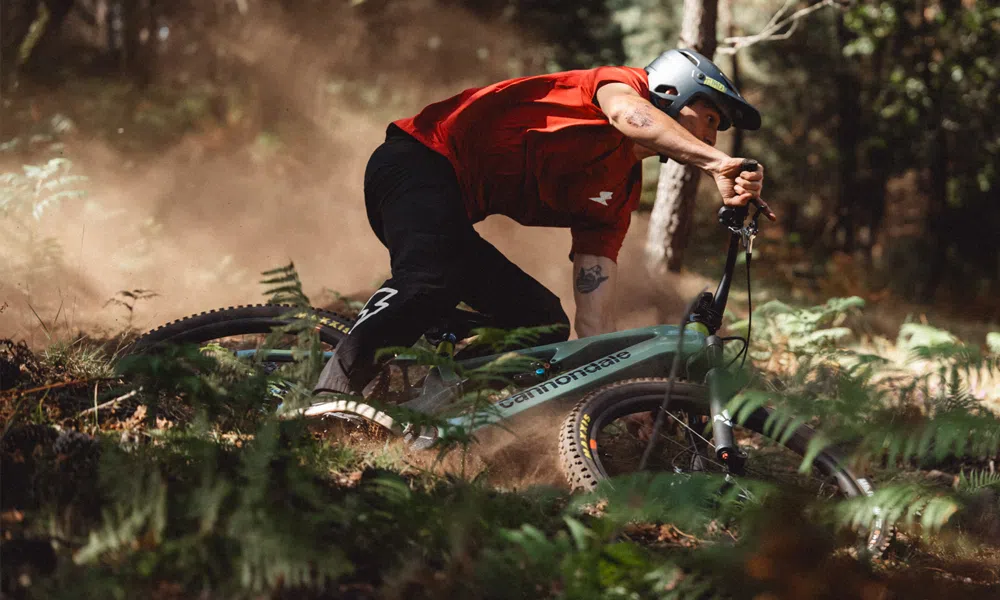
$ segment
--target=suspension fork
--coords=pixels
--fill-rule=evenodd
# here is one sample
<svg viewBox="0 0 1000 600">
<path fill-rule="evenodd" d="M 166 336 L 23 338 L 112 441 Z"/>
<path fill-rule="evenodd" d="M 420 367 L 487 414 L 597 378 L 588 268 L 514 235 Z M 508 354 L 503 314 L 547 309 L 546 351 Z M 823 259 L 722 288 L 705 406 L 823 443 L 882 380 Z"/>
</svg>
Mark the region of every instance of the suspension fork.
<svg viewBox="0 0 1000 600">
<path fill-rule="evenodd" d="M 712 335 L 706 341 L 713 366 L 708 371 L 705 378 L 708 389 L 710 404 L 710 415 L 712 420 L 713 442 L 715 446 L 717 459 L 726 464 L 731 473 L 742 474 L 746 456 L 740 451 L 733 438 L 732 420 L 726 408 L 738 388 L 733 377 L 722 365 L 722 349 L 723 341 L 718 336 Z"/>
</svg>

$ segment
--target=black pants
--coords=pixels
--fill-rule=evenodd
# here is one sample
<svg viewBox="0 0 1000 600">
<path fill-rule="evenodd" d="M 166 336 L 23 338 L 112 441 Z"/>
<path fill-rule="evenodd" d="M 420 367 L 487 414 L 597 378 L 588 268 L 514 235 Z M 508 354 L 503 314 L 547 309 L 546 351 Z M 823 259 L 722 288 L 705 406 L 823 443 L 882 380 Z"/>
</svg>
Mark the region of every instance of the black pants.
<svg viewBox="0 0 1000 600">
<path fill-rule="evenodd" d="M 450 162 L 396 127 L 390 125 L 385 142 L 375 150 L 367 166 L 364 183 L 366 207 L 371 227 L 390 253 L 392 275 L 368 301 L 347 338 L 338 345 L 316 388 L 359 392 L 380 370 L 373 359 L 378 348 L 411 345 L 428 329 L 445 317 L 461 301 L 487 316 L 497 327 L 506 328 L 561 324 L 567 326 L 539 341 L 540 345 L 568 339 L 569 320 L 557 296 L 511 262 L 475 231 L 465 212 L 458 183 Z"/>
</svg>

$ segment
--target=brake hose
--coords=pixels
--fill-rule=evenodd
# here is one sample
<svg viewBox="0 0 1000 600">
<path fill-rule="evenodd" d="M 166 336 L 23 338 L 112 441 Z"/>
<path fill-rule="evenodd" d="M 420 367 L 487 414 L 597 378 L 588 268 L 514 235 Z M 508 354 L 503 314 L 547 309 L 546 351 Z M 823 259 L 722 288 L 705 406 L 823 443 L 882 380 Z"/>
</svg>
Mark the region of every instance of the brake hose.
<svg viewBox="0 0 1000 600">
<path fill-rule="evenodd" d="M 681 321 L 677 349 L 673 358 L 670 374 L 668 379 L 663 401 L 657 414 L 651 435 L 639 464 L 639 471 L 644 471 L 655 444 L 656 439 L 663 424 L 678 371 L 683 348 L 684 335 L 689 318 L 705 288 L 689 303 Z"/>
<path fill-rule="evenodd" d="M 751 289 L 750 266 L 752 255 L 752 241 L 751 246 L 747 248 L 746 257 L 747 289 L 748 295 L 748 323 L 746 337 L 741 360 L 740 369 L 743 369 L 749 350 L 752 321 L 752 302 Z"/>
</svg>

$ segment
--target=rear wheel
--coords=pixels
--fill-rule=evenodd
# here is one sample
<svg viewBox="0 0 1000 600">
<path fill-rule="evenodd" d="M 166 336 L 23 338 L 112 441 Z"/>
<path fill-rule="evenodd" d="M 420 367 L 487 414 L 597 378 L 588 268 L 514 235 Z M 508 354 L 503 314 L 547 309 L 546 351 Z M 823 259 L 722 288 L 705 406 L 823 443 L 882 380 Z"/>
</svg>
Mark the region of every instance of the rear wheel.
<svg viewBox="0 0 1000 600">
<path fill-rule="evenodd" d="M 318 332 L 321 352 L 331 352 L 352 328 L 353 321 L 336 313 L 309 307 L 304 308 L 288 305 L 267 304 L 239 306 L 208 311 L 171 322 L 142 335 L 126 350 L 126 354 L 154 354 L 171 344 L 196 344 L 203 347 L 210 345 L 246 358 L 253 358 L 249 366 L 277 376 L 271 384 L 270 390 L 274 399 L 282 400 L 291 386 L 281 375 L 294 367 L 296 356 L 292 350 L 298 340 L 295 332 L 281 333 L 276 328 L 307 322 Z"/>
<path fill-rule="evenodd" d="M 324 349 L 331 350 L 347 335 L 353 325 L 353 321 L 336 313 L 314 308 L 301 309 L 288 305 L 267 305 L 240 306 L 214 310 L 183 318 L 164 325 L 145 334 L 136 340 L 128 350 L 130 354 L 150 353 L 166 344 L 180 344 L 184 343 L 201 344 L 214 343 L 234 351 L 258 349 L 274 328 L 293 324 L 297 321 L 306 320 L 313 323 Z M 274 354 L 275 363 L 291 360 L 289 355 Z M 279 341 L 278 347 L 290 345 L 290 334 L 284 342 Z"/>
<path fill-rule="evenodd" d="M 732 474 L 717 458 L 709 427 L 710 415 L 707 387 L 701 385 L 676 382 L 673 387 L 667 413 L 646 467 L 650 471 L 719 473 L 728 475 L 738 486 L 740 479 L 760 480 L 813 497 L 850 497 L 873 493 L 873 487 L 866 479 L 854 476 L 834 452 L 824 450 L 816 458 L 809 473 L 800 473 L 799 468 L 809 443 L 817 433 L 809 427 L 801 426 L 782 444 L 765 433 L 765 424 L 770 413 L 768 409 L 758 409 L 741 425 L 734 424 L 734 440 L 747 458 L 743 474 Z M 593 490 L 601 480 L 637 471 L 652 433 L 653 416 L 659 412 L 668 383 L 666 379 L 636 379 L 616 383 L 597 390 L 581 400 L 565 420 L 560 433 L 559 447 L 562 466 L 571 486 L 576 489 Z M 881 526 L 876 526 L 866 538 L 864 545 L 869 552 L 881 552 L 886 536 Z"/>
</svg>

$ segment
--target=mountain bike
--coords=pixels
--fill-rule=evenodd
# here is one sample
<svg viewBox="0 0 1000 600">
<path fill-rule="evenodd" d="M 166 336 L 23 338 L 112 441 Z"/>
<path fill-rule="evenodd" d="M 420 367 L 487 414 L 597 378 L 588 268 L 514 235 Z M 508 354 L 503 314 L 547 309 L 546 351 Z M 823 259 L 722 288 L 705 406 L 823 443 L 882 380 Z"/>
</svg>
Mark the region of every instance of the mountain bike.
<svg viewBox="0 0 1000 600">
<path fill-rule="evenodd" d="M 524 370 L 510 377 L 516 383 L 487 410 L 448 419 L 449 426 L 473 429 L 488 426 L 549 402 L 582 397 L 564 420 L 558 435 L 558 448 L 564 472 L 572 488 L 589 490 L 613 476 L 645 470 L 719 473 L 738 486 L 741 478 L 762 480 L 820 497 L 874 495 L 874 486 L 865 477 L 855 474 L 834 449 L 823 450 L 812 460 L 808 473 L 799 470 L 815 431 L 805 424 L 778 436 L 770 426 L 773 410 L 761 407 L 736 423 L 725 408 L 738 389 L 727 367 L 749 351 L 749 325 L 746 338 L 718 336 L 741 248 L 745 250 L 749 293 L 749 269 L 761 208 L 748 220 L 748 208 L 722 207 L 718 220 L 731 234 L 724 270 L 715 293 L 703 292 L 693 301 L 680 325 L 659 325 L 517 350 L 515 355 L 526 358 Z M 293 360 L 293 351 L 258 347 L 260 337 L 295 320 L 311 322 L 324 345 L 326 358 L 352 327 L 352 319 L 326 310 L 273 305 L 228 307 L 181 319 L 146 334 L 135 343 L 135 351 L 144 351 L 164 343 L 205 343 L 225 340 L 234 353 L 273 365 Z M 498 355 L 463 358 L 460 351 L 454 358 L 458 369 L 439 364 L 412 378 L 413 359 L 403 355 L 390 362 L 401 372 L 396 401 L 416 410 L 441 404 L 441 399 L 458 397 L 466 383 L 459 373 L 492 362 Z M 440 427 L 411 427 L 396 420 L 376 401 L 364 399 L 332 399 L 295 411 L 302 417 L 336 416 L 365 419 L 407 439 L 418 448 L 428 448 L 443 431 Z M 454 313 L 423 336 L 432 347 L 448 350 L 489 321 L 483 315 L 455 308 Z M 866 534 L 864 548 L 873 554 L 883 549 L 888 535 L 876 511 L 873 528 Z M 743 344 L 735 358 L 724 361 L 724 346 L 732 341 Z M 387 392 L 388 368 L 375 388 Z"/>
</svg>

